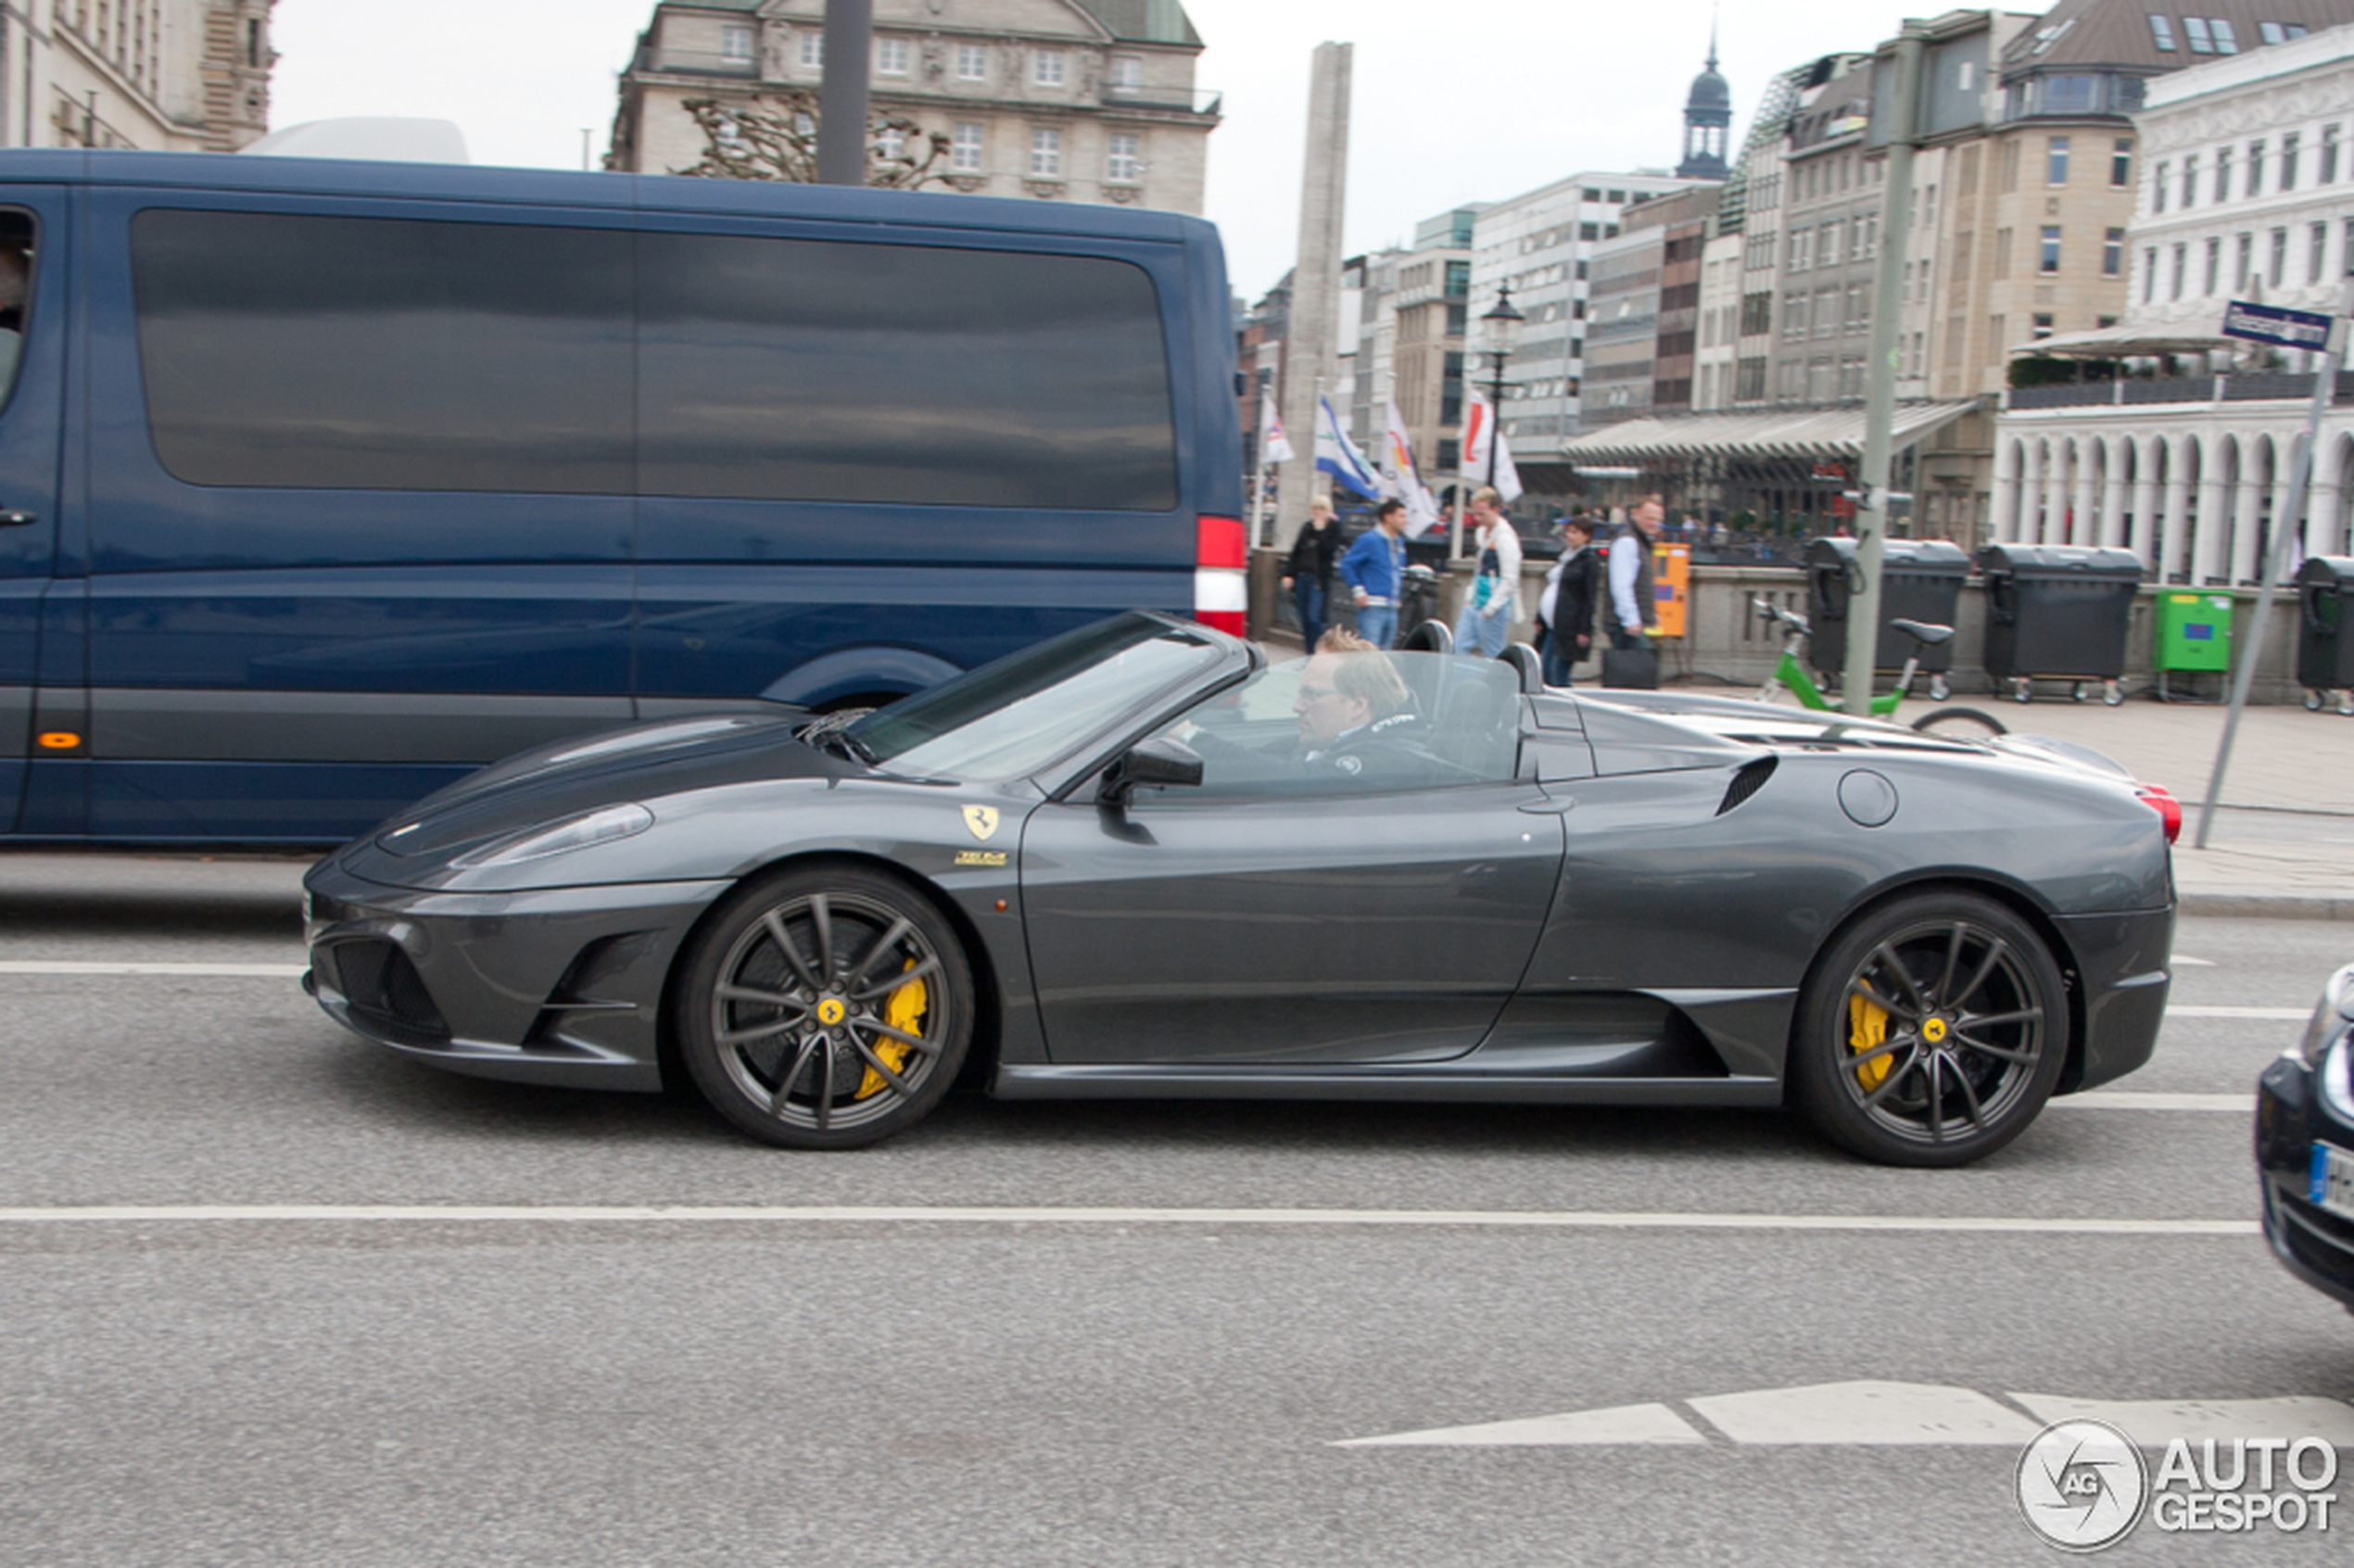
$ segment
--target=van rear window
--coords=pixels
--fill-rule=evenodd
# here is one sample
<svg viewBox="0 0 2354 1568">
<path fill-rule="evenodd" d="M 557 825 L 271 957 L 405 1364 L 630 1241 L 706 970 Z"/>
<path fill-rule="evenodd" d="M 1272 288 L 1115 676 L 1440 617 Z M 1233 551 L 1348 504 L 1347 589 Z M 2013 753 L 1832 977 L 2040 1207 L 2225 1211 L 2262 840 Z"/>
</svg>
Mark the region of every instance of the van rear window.
<svg viewBox="0 0 2354 1568">
<path fill-rule="evenodd" d="M 138 331 L 151 430 L 159 459 L 173 476 L 198 485 L 583 493 L 1158 511 L 1176 505 L 1175 439 L 1163 335 L 1152 280 L 1137 266 L 1103 259 L 929 247 L 403 220 L 149 209 L 132 225 Z"/>
</svg>

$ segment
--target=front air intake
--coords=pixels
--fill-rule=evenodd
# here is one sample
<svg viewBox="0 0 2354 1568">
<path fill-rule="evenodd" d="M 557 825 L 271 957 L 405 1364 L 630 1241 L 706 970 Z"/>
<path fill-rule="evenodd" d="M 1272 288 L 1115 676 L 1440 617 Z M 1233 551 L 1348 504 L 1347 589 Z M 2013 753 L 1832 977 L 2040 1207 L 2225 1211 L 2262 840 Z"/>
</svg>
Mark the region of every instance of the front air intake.
<svg viewBox="0 0 2354 1568">
<path fill-rule="evenodd" d="M 1768 755 L 1744 765 L 1735 773 L 1717 809 L 1716 816 L 1728 813 L 1753 796 L 1772 776 L 1778 765 L 1778 757 Z"/>
</svg>

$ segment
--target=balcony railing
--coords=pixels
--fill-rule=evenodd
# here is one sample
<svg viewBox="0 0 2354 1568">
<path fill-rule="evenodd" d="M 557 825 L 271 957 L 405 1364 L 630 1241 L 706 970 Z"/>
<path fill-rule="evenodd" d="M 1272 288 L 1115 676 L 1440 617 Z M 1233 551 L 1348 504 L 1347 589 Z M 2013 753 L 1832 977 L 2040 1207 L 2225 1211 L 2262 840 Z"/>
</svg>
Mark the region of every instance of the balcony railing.
<svg viewBox="0 0 2354 1568">
<path fill-rule="evenodd" d="M 1105 107 L 1146 109 L 1207 116 L 1219 115 L 1223 93 L 1209 89 L 1147 85 L 1123 86 L 1106 82 L 1100 88 L 1100 100 Z"/>
<path fill-rule="evenodd" d="M 2006 408 L 2013 411 L 2057 408 L 2254 400 L 2308 400 L 2312 395 L 2313 374 L 2263 372 L 2236 374 L 2122 379 L 2012 387 L 2006 395 Z M 2354 404 L 2354 371 L 2339 373 L 2332 399 L 2335 404 Z"/>
</svg>

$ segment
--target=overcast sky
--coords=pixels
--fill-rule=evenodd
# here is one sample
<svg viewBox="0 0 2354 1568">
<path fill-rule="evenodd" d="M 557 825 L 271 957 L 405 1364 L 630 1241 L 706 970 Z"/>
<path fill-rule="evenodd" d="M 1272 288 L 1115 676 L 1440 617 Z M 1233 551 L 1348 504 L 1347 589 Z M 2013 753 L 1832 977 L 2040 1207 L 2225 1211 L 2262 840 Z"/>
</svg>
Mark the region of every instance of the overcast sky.
<svg viewBox="0 0 2354 1568">
<path fill-rule="evenodd" d="M 1652 0 L 1645 5 L 1565 4 L 1563 0 L 1358 0 L 1347 8 L 1285 0 L 1184 0 L 1206 44 L 1196 82 L 1223 94 L 1223 122 L 1211 137 L 1206 214 L 1222 229 L 1234 288 L 1254 298 L 1288 268 L 1295 250 L 1310 51 L 1343 24 L 1355 53 L 1346 243 L 1352 253 L 1409 237 L 1414 221 L 1468 201 L 1500 199 L 1578 170 L 1672 166 L 1679 153 L 1681 104 L 1707 50 L 1711 0 Z M 583 127 L 601 158 L 615 106 L 614 80 L 652 12 L 654 0 L 406 0 L 397 7 L 339 0 L 278 0 L 272 127 L 342 115 L 419 115 L 458 121 L 478 163 L 579 168 Z M 1734 95 L 1734 145 L 1745 136 L 1765 82 L 1776 71 L 1835 49 L 1866 49 L 1892 33 L 1906 12 L 1888 0 L 1818 0 L 1807 6 L 1735 0 L 1722 7 L 1720 57 Z"/>
</svg>

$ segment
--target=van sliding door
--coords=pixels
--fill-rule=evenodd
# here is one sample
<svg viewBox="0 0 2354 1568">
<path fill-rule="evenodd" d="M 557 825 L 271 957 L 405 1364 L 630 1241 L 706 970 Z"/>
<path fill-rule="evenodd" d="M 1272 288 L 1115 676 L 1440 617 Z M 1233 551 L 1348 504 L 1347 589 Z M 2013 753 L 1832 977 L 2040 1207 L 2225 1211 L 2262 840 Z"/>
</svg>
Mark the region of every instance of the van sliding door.
<svg viewBox="0 0 2354 1568">
<path fill-rule="evenodd" d="M 57 557 L 62 364 L 68 304 L 64 193 L 51 189 L 0 186 L 0 833 L 16 827 L 30 752 L 39 750 L 34 725 L 35 689 L 40 678 L 40 626 Z M 57 753 L 59 732 L 50 733 L 50 752 Z M 70 658 L 76 650 L 69 645 L 52 652 Z M 77 668 L 68 673 L 68 688 L 79 683 Z"/>
</svg>

